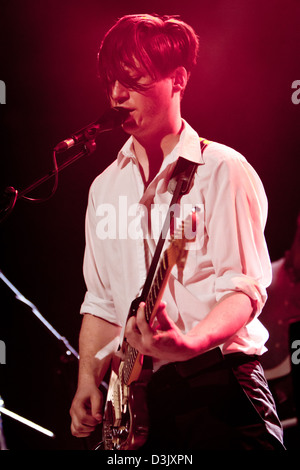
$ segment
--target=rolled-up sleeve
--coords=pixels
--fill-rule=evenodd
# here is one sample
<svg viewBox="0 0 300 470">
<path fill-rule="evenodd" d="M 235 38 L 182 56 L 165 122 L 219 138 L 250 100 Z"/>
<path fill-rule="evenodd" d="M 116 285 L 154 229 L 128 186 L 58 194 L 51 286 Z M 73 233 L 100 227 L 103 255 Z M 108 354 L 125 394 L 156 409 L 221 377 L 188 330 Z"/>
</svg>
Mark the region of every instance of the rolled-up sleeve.
<svg viewBox="0 0 300 470">
<path fill-rule="evenodd" d="M 254 170 L 241 155 L 231 150 L 226 150 L 224 157 L 219 159 L 211 176 L 207 191 L 206 206 L 206 228 L 208 236 L 207 248 L 216 274 L 215 283 L 216 300 L 219 301 L 223 296 L 235 292 L 243 292 L 251 298 L 253 309 L 253 315 L 259 315 L 267 298 L 266 289 L 271 281 L 271 265 L 264 235 L 264 231 L 267 214 L 267 200 L 263 186 L 258 176 Z"/>
<path fill-rule="evenodd" d="M 86 242 L 83 266 L 83 272 L 87 290 L 80 311 L 81 314 L 89 313 L 104 319 L 112 323 L 119 324 L 116 313 L 111 291 L 110 281 L 105 261 L 105 248 L 102 241 L 97 237 L 96 228 L 96 211 L 94 195 L 94 184 L 90 189 L 87 209 L 86 213 L 85 230 Z"/>
</svg>

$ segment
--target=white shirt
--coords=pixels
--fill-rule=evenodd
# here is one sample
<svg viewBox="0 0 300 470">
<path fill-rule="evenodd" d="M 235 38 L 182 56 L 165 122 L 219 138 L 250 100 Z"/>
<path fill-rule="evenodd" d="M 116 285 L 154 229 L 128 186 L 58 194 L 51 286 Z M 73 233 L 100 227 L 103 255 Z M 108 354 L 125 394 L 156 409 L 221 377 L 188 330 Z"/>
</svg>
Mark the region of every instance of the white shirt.
<svg viewBox="0 0 300 470">
<path fill-rule="evenodd" d="M 184 121 L 184 127 L 178 143 L 171 153 L 166 156 L 159 172 L 145 190 L 136 157 L 133 152 L 132 137 L 125 143 L 117 158 L 91 185 L 86 218 L 86 247 L 84 261 L 84 274 L 87 290 L 80 313 L 90 313 L 124 328 L 131 303 L 140 293 L 144 284 L 156 243 L 172 196 L 166 188 L 178 156 L 199 163 L 191 191 L 180 200 L 181 218 L 187 215 L 186 208 L 198 207 L 199 216 L 196 240 L 188 244 L 188 255 L 183 272 L 174 267 L 163 298 L 167 303 L 167 312 L 183 332 L 188 332 L 211 311 L 215 304 L 226 295 L 237 291 L 245 293 L 251 298 L 255 315 L 253 320 L 222 345 L 223 353 L 242 351 L 248 354 L 262 354 L 266 349 L 264 345 L 269 334 L 258 318 L 267 297 L 265 288 L 271 283 L 271 266 L 263 232 L 267 215 L 267 200 L 263 186 L 255 171 L 241 154 L 222 144 L 211 142 L 201 155 L 199 135 Z M 150 226 L 145 225 L 149 214 Z"/>
</svg>

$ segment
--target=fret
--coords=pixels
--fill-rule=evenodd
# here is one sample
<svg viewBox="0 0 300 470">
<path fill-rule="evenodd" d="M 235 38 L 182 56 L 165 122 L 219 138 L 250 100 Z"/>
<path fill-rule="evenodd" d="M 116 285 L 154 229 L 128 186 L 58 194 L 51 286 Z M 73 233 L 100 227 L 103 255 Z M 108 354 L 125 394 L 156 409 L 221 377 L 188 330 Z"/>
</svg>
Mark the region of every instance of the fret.
<svg viewBox="0 0 300 470">
<path fill-rule="evenodd" d="M 125 357 L 123 371 L 122 369 L 123 380 L 125 384 L 127 384 L 129 379 L 138 354 L 138 351 L 134 348 L 129 345 L 128 345 Z"/>
<path fill-rule="evenodd" d="M 157 273 L 150 290 L 149 294 L 147 298 L 147 302 L 151 303 L 153 308 L 155 304 L 156 300 L 161 288 L 163 282 L 167 271 L 169 267 L 167 252 L 164 252 L 163 256 L 158 269 Z"/>
<path fill-rule="evenodd" d="M 149 323 L 151 315 L 151 313 L 152 309 L 150 307 L 148 302 L 146 302 L 145 307 L 145 317 L 148 323 Z"/>
<path fill-rule="evenodd" d="M 168 263 L 167 252 L 164 252 L 162 259 L 162 265 L 165 271 L 166 271 L 168 267 Z"/>
<path fill-rule="evenodd" d="M 149 303 L 151 306 L 152 309 L 154 307 L 154 303 L 155 303 L 153 299 L 153 294 L 152 290 L 150 290 L 148 298 Z"/>
</svg>

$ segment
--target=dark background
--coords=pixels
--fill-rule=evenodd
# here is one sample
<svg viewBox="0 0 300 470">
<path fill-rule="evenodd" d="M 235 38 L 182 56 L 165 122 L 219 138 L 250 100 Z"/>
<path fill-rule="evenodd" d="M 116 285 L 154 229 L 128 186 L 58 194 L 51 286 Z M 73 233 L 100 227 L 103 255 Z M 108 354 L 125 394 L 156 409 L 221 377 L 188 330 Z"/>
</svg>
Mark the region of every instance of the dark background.
<svg viewBox="0 0 300 470">
<path fill-rule="evenodd" d="M 144 2 L 135 0 L 107 2 L 100 0 L 0 0 L 0 79 L 6 83 L 7 104 L 0 107 L 1 192 L 9 185 L 21 191 L 52 169 L 52 149 L 61 140 L 100 116 L 107 106 L 96 75 L 96 55 L 102 36 L 121 15 L 132 13 L 178 14 L 195 28 L 200 37 L 200 57 L 183 101 L 183 116 L 202 136 L 228 145 L 243 153 L 262 178 L 269 200 L 269 213 L 266 236 L 272 261 L 280 258 L 292 243 L 299 206 L 299 181 L 300 105 L 292 104 L 292 83 L 300 78 L 300 4 L 298 0 L 267 1 L 219 0 L 179 1 L 173 0 Z M 79 310 L 85 290 L 82 274 L 82 261 L 84 249 L 84 221 L 88 190 L 92 181 L 115 157 L 118 149 L 126 137 L 120 130 L 101 135 L 97 141 L 97 151 L 91 156 L 80 160 L 60 173 L 58 190 L 51 200 L 40 205 L 18 200 L 13 212 L 1 225 L 1 270 L 17 289 L 38 308 L 47 321 L 77 349 L 80 324 Z M 65 349 L 23 303 L 19 302 L 9 288 L 1 281 L 0 339 L 6 343 L 6 364 L 0 365 L 0 393 L 7 408 L 56 433 L 54 441 L 9 418 L 2 416 L 7 445 L 11 450 L 34 449 L 82 449 L 85 445 L 70 436 L 68 411 L 74 391 L 77 369 L 77 360 L 66 361 Z M 35 191 L 34 196 L 46 196 L 52 188 L 50 182 Z"/>
</svg>

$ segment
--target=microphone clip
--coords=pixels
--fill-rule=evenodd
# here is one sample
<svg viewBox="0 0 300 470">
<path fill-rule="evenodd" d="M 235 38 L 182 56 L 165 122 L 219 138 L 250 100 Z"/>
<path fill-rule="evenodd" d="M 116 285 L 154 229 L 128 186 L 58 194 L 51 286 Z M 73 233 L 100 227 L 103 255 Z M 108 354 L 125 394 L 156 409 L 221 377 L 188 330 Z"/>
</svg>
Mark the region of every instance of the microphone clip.
<svg viewBox="0 0 300 470">
<path fill-rule="evenodd" d="M 67 150 L 76 145 L 80 144 L 89 145 L 89 143 L 95 142 L 95 140 L 99 134 L 103 132 L 112 130 L 117 127 L 121 126 L 127 118 L 129 114 L 130 110 L 122 107 L 115 107 L 108 110 L 96 121 L 76 132 L 69 138 L 62 141 L 57 144 L 54 149 L 55 152 L 61 152 Z"/>
</svg>

